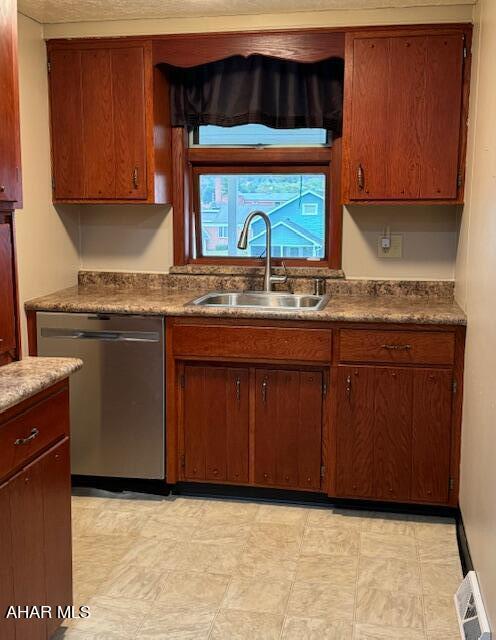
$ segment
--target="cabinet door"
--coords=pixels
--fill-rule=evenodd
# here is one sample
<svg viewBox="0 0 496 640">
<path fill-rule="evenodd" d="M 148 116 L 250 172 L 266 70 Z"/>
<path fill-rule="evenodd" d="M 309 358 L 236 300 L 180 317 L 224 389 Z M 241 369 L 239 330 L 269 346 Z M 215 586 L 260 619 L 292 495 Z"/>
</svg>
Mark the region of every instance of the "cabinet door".
<svg viewBox="0 0 496 640">
<path fill-rule="evenodd" d="M 82 197 L 84 189 L 83 118 L 83 110 L 81 76 L 81 51 L 73 50 L 53 50 L 50 55 L 50 100 L 53 190 L 54 197 L 61 199 L 78 199 Z"/>
<path fill-rule="evenodd" d="M 70 454 L 69 440 L 67 438 L 46 454 L 41 460 L 44 513 L 45 570 L 46 582 L 46 604 L 51 605 L 53 611 L 59 605 L 64 607 L 72 604 L 72 557 L 71 534 L 71 487 Z M 49 637 L 60 624 L 60 620 L 53 618 L 47 620 L 48 633 Z"/>
<path fill-rule="evenodd" d="M 12 226 L 8 223 L 0 223 L 0 362 L 2 360 L 1 355 L 12 352 L 16 349 L 16 316 L 15 309 L 13 255 L 12 232 Z"/>
<path fill-rule="evenodd" d="M 45 576 L 45 556 L 44 541 L 45 533 L 43 505 L 43 477 L 42 466 L 39 462 L 35 462 L 13 478 L 9 485 L 12 531 L 12 551 L 14 582 L 14 596 L 16 605 L 37 605 L 44 604 L 46 599 Z M 38 619 L 24 619 L 16 621 L 16 640 L 46 640 L 46 621 Z"/>
<path fill-rule="evenodd" d="M 249 393 L 249 373 L 247 369 L 190 365 L 185 365 L 184 370 L 183 420 L 184 444 L 184 478 L 188 480 L 200 480 L 248 483 Z"/>
<path fill-rule="evenodd" d="M 14 605 L 14 597 L 12 537 L 10 511 L 9 484 L 4 484 L 0 489 L 0 599 L 0 637 L 4 640 L 15 640 L 15 623 L 12 618 L 6 619 L 5 614 L 9 606 Z"/>
<path fill-rule="evenodd" d="M 337 437 L 337 495 L 400 501 L 409 499 L 411 487 L 412 425 L 412 370 L 397 368 L 365 367 L 339 367 L 337 397 L 337 419 L 336 423 Z"/>
<path fill-rule="evenodd" d="M 452 390 L 452 372 L 447 370 L 426 369 L 415 371 L 413 383 L 413 450 L 412 499 L 421 502 L 433 502 L 444 503 L 448 501 L 449 487 L 451 440 Z"/>
<path fill-rule="evenodd" d="M 412 451 L 412 386 L 413 371 L 408 369 L 377 368 L 374 373 L 375 382 L 374 387 L 374 480 L 376 497 L 386 500 L 408 500 L 410 496 L 412 467 L 411 461 Z"/>
<path fill-rule="evenodd" d="M 353 61 L 349 91 L 350 144 L 348 173 L 350 200 L 392 200 L 455 199 L 457 194 L 458 156 L 460 133 L 463 63 L 463 33 L 459 32 L 446 35 L 396 35 L 376 38 L 356 37 L 352 42 Z"/>
<path fill-rule="evenodd" d="M 336 482 L 338 495 L 371 498 L 375 496 L 374 483 L 374 369 L 370 367 L 338 367 L 337 395 L 336 448 L 337 473 Z"/>
<path fill-rule="evenodd" d="M 254 460 L 256 484 L 281 486 L 297 489 L 320 489 L 321 483 L 322 437 L 322 373 L 313 371 L 257 369 L 255 379 L 256 384 L 255 417 L 255 443 Z"/>
<path fill-rule="evenodd" d="M 82 94 L 83 128 L 84 197 L 90 199 L 111 199 L 115 197 L 115 158 L 112 83 L 111 53 L 109 49 L 94 49 L 81 51 L 81 60 L 82 74 L 81 78 Z"/>
<path fill-rule="evenodd" d="M 144 62 L 144 51 L 142 47 L 117 48 L 111 52 L 114 131 L 116 167 L 115 187 L 117 199 L 146 199 L 146 142 L 145 109 Z"/>
<path fill-rule="evenodd" d="M 17 40 L 16 31 L 17 9 L 15 0 L 3 0 L 0 4 L 0 121 L 0 201 L 16 202 L 20 200 L 20 152 L 19 129 L 18 78 L 17 61 Z"/>
<path fill-rule="evenodd" d="M 353 42 L 353 61 L 352 94 L 348 104 L 351 111 L 349 183 L 350 187 L 350 198 L 356 200 L 364 199 L 379 200 L 387 198 L 387 176 L 388 96 L 389 38 L 356 38 Z"/>
</svg>

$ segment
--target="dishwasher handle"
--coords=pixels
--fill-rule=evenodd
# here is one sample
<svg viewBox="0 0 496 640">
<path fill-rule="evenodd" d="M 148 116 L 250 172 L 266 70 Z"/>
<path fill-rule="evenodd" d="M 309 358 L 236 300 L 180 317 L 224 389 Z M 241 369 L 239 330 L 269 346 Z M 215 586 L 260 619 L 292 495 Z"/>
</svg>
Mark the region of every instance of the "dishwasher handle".
<svg viewBox="0 0 496 640">
<path fill-rule="evenodd" d="M 113 331 L 99 331 L 47 328 L 45 327 L 41 329 L 41 336 L 49 338 L 79 340 L 92 340 L 116 342 L 160 342 L 160 336 L 159 332 L 151 332 Z"/>
</svg>

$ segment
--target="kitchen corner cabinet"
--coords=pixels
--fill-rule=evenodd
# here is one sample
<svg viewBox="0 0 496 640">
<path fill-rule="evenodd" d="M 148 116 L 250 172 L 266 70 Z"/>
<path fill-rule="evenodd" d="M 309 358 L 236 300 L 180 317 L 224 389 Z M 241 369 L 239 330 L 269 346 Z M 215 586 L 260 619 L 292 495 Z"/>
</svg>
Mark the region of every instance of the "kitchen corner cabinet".
<svg viewBox="0 0 496 640">
<path fill-rule="evenodd" d="M 463 203 L 463 195 L 470 60 L 470 26 L 438 28 L 398 28 L 350 33 L 346 36 L 346 55 L 343 151 L 343 193 L 345 204 L 410 202 Z"/>
<path fill-rule="evenodd" d="M 3 0 L 0 4 L 0 144 L 0 209 L 5 206 L 12 209 L 22 207 L 20 148 L 19 98 L 18 77 L 17 30 L 17 4 L 15 0 Z"/>
<path fill-rule="evenodd" d="M 167 318 L 167 482 L 172 483 L 184 481 L 296 490 L 323 493 L 334 498 L 456 506 L 458 495 L 464 335 L 464 327 L 413 325 L 303 322 L 206 318 Z"/>
<path fill-rule="evenodd" d="M 4 414 L 0 426 L 0 507 L 2 516 L 0 520 L 0 607 L 4 613 L 10 605 L 19 606 L 37 605 L 65 606 L 72 605 L 71 514 L 70 453 L 68 436 L 69 402 L 67 382 L 62 382 Z M 56 619 L 4 619 L 0 620 L 0 636 L 6 640 L 47 640 L 62 622 Z"/>
<path fill-rule="evenodd" d="M 48 60 L 50 96 L 53 202 L 110 203 L 165 203 L 169 201 L 171 165 L 169 102 L 166 76 L 152 65 L 151 42 L 141 42 L 134 38 L 118 41 L 49 41 L 48 46 Z"/>
</svg>

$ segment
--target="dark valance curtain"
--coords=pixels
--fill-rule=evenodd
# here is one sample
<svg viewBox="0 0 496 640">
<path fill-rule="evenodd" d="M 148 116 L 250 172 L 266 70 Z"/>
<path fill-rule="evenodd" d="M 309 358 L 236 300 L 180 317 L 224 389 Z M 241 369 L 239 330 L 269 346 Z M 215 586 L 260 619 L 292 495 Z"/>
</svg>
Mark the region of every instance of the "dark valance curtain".
<svg viewBox="0 0 496 640">
<path fill-rule="evenodd" d="M 253 123 L 261 124 L 275 128 L 323 128 L 329 130 L 335 138 L 341 134 L 344 60 L 334 58 L 310 64 L 276 59 L 258 55 L 246 57 L 237 56 L 187 69 L 170 68 L 172 125 L 191 129 L 200 125 L 232 126 Z"/>
</svg>

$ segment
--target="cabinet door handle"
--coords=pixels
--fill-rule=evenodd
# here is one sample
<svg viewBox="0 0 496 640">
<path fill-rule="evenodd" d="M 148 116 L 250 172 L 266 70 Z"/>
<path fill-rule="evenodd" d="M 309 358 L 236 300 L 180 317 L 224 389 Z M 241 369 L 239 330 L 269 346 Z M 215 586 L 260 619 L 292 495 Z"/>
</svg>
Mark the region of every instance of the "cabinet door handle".
<svg viewBox="0 0 496 640">
<path fill-rule="evenodd" d="M 346 379 L 346 393 L 349 397 L 351 393 L 352 380 L 351 375 L 348 375 Z"/>
<path fill-rule="evenodd" d="M 236 380 L 236 399 L 239 405 L 240 399 L 240 395 L 241 381 L 239 377 Z"/>
<path fill-rule="evenodd" d="M 262 398 L 263 403 L 266 403 L 267 399 L 267 388 L 268 384 L 267 379 L 264 379 L 261 384 Z"/>
<path fill-rule="evenodd" d="M 33 428 L 31 431 L 30 435 L 24 438 L 19 438 L 15 440 L 14 444 L 17 446 L 26 444 L 33 440 L 39 435 L 39 431 L 37 428 Z"/>
<path fill-rule="evenodd" d="M 365 182 L 364 171 L 363 166 L 359 163 L 357 170 L 357 184 L 358 190 L 362 191 L 364 190 Z"/>
<path fill-rule="evenodd" d="M 388 344 L 384 344 L 380 347 L 383 349 L 390 350 L 409 350 L 412 348 L 410 344 L 396 345 Z"/>
<path fill-rule="evenodd" d="M 138 187 L 138 168 L 139 167 L 135 166 L 132 175 L 132 182 L 134 189 L 137 189 Z"/>
</svg>

